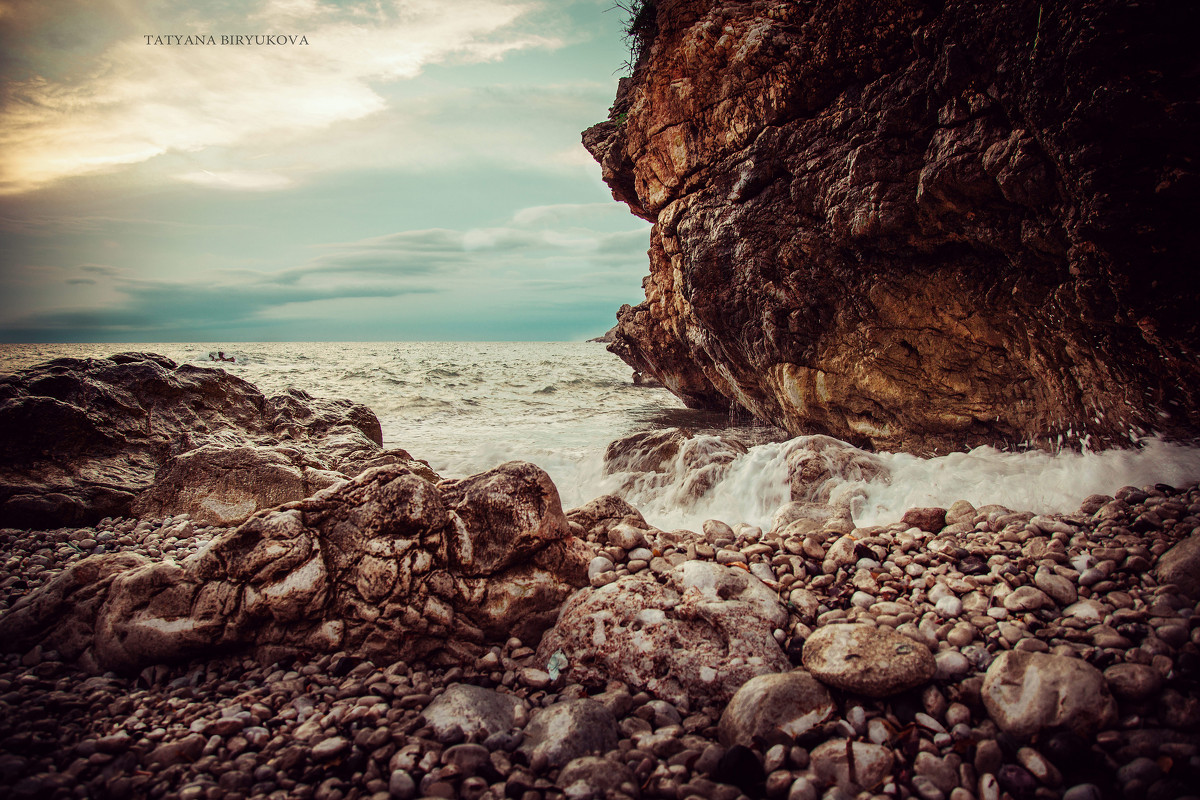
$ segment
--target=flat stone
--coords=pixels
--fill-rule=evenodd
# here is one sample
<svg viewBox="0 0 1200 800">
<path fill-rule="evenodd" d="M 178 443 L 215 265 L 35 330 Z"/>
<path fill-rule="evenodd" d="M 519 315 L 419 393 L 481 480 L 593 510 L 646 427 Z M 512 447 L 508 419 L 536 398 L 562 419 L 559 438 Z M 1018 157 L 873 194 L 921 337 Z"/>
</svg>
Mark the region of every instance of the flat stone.
<svg viewBox="0 0 1200 800">
<path fill-rule="evenodd" d="M 1039 567 L 1034 577 L 1035 586 L 1053 599 L 1059 606 L 1068 606 L 1076 602 L 1078 598 L 1077 590 L 1072 582 L 1063 576 L 1056 574 L 1044 566 Z"/>
<path fill-rule="evenodd" d="M 817 629 L 804 643 L 803 664 L 815 678 L 830 686 L 874 697 L 884 697 L 923 684 L 932 678 L 937 666 L 928 647 L 888 628 L 878 628 L 858 623 L 827 625 Z"/>
<path fill-rule="evenodd" d="M 351 742 L 347 738 L 338 736 L 328 738 L 321 741 L 312 748 L 312 755 L 315 760 L 328 760 L 340 755 L 350 748 Z"/>
</svg>

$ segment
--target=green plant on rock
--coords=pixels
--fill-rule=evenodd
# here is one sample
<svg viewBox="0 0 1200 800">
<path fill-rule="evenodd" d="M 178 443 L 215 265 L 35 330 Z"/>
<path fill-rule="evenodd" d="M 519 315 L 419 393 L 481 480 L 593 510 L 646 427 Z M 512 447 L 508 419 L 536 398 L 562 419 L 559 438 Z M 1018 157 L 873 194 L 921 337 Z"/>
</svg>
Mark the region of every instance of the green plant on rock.
<svg viewBox="0 0 1200 800">
<path fill-rule="evenodd" d="M 657 18 L 654 0 L 614 0 L 614 5 L 607 10 L 619 10 L 627 17 L 623 27 L 625 44 L 629 47 L 629 56 L 622 66 L 626 74 L 632 74 L 648 50 L 657 33 Z"/>
</svg>

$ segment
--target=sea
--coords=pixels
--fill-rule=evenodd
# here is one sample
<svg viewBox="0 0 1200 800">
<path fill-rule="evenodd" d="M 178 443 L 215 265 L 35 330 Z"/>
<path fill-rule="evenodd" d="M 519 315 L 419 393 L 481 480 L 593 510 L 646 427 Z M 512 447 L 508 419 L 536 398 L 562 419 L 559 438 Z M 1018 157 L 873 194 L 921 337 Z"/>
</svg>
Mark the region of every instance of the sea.
<svg viewBox="0 0 1200 800">
<path fill-rule="evenodd" d="M 452 342 L 338 343 L 0 344 L 0 373 L 9 373 L 56 357 L 100 357 L 124 351 L 155 352 L 174 360 L 227 371 L 253 383 L 270 396 L 295 386 L 315 396 L 348 398 L 371 408 L 381 421 L 385 446 L 403 448 L 445 477 L 465 477 L 514 459 L 534 462 L 550 473 L 567 510 L 602 494 L 620 493 L 657 527 L 698 529 L 706 518 L 768 527 L 776 510 L 790 499 L 787 456 L 798 448 L 814 448 L 820 438 L 790 437 L 746 419 L 688 409 L 665 389 L 634 384 L 630 369 L 598 342 Z M 1200 480 L 1200 448 L 1147 436 L 1125 449 L 1004 452 L 988 446 L 928 459 L 900 453 L 861 454 L 879 470 L 850 470 L 834 478 L 825 495 L 848 498 L 859 526 L 897 521 L 908 507 L 947 506 L 960 499 L 1038 513 L 1071 512 L 1090 494 L 1112 494 L 1122 486 L 1162 483 L 1180 487 Z M 680 427 L 695 435 L 687 458 L 648 481 L 604 472 L 604 454 L 611 442 L 640 432 Z M 724 454 L 697 491 L 696 457 L 706 452 Z M 731 455 L 725 440 L 751 442 Z M 232 361 L 214 361 L 219 352 Z"/>
</svg>

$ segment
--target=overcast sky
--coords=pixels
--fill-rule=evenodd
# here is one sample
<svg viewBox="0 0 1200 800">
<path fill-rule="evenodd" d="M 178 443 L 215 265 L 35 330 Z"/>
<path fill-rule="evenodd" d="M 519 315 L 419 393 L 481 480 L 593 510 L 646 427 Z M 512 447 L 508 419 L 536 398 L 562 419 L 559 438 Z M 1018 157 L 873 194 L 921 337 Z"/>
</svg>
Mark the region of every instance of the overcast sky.
<svg viewBox="0 0 1200 800">
<path fill-rule="evenodd" d="M 649 229 L 613 200 L 580 142 L 580 130 L 606 117 L 625 55 L 613 0 L 170 0 L 0 0 L 0 341 L 577 340 L 607 331 L 620 303 L 640 301 Z M 309 44 L 221 45 L 222 35 L 302 35 Z M 147 44 L 147 36 L 190 35 L 217 40 L 217 45 Z"/>
</svg>

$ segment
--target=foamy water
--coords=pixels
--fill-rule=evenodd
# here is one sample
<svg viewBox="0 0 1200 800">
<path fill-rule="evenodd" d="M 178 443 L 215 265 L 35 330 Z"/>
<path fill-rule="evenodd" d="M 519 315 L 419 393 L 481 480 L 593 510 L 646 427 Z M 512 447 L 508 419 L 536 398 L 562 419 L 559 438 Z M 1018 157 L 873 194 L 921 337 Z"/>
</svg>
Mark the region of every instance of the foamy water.
<svg viewBox="0 0 1200 800">
<path fill-rule="evenodd" d="M 717 450 L 722 416 L 687 410 L 665 390 L 632 385 L 629 368 L 596 343 L 224 343 L 199 345 L 175 344 L 0 345 L 0 372 L 7 372 L 57 357 L 95 357 L 133 349 L 160 353 L 177 361 L 223 368 L 275 395 L 293 385 L 317 396 L 346 397 L 371 407 L 380 419 L 387 447 L 403 447 L 448 478 L 469 475 L 516 458 L 538 463 L 553 477 L 567 509 L 604 493 L 620 491 L 654 524 L 664 528 L 698 528 L 706 518 L 768 526 L 776 509 L 789 500 L 787 454 L 808 444 L 806 438 L 760 445 L 710 472 L 720 477 L 700 497 L 694 497 L 693 475 L 682 467 L 629 485 L 628 476 L 603 475 L 603 452 L 610 441 L 638 431 L 676 426 L 709 431 L 688 444 L 694 464 L 705 447 Z M 881 466 L 886 477 L 867 480 L 849 473 L 825 487 L 829 496 L 850 501 L 859 525 L 895 521 L 909 506 L 946 506 L 959 499 L 1041 513 L 1074 511 L 1089 493 L 1111 494 L 1122 486 L 1166 483 L 1178 486 L 1200 480 L 1200 448 L 1167 443 L 1149 437 L 1135 449 L 1088 453 L 1002 452 L 989 447 L 927 459 L 901 454 L 861 454 L 861 458 Z M 221 349 L 237 363 L 214 364 L 208 355 Z"/>
</svg>

